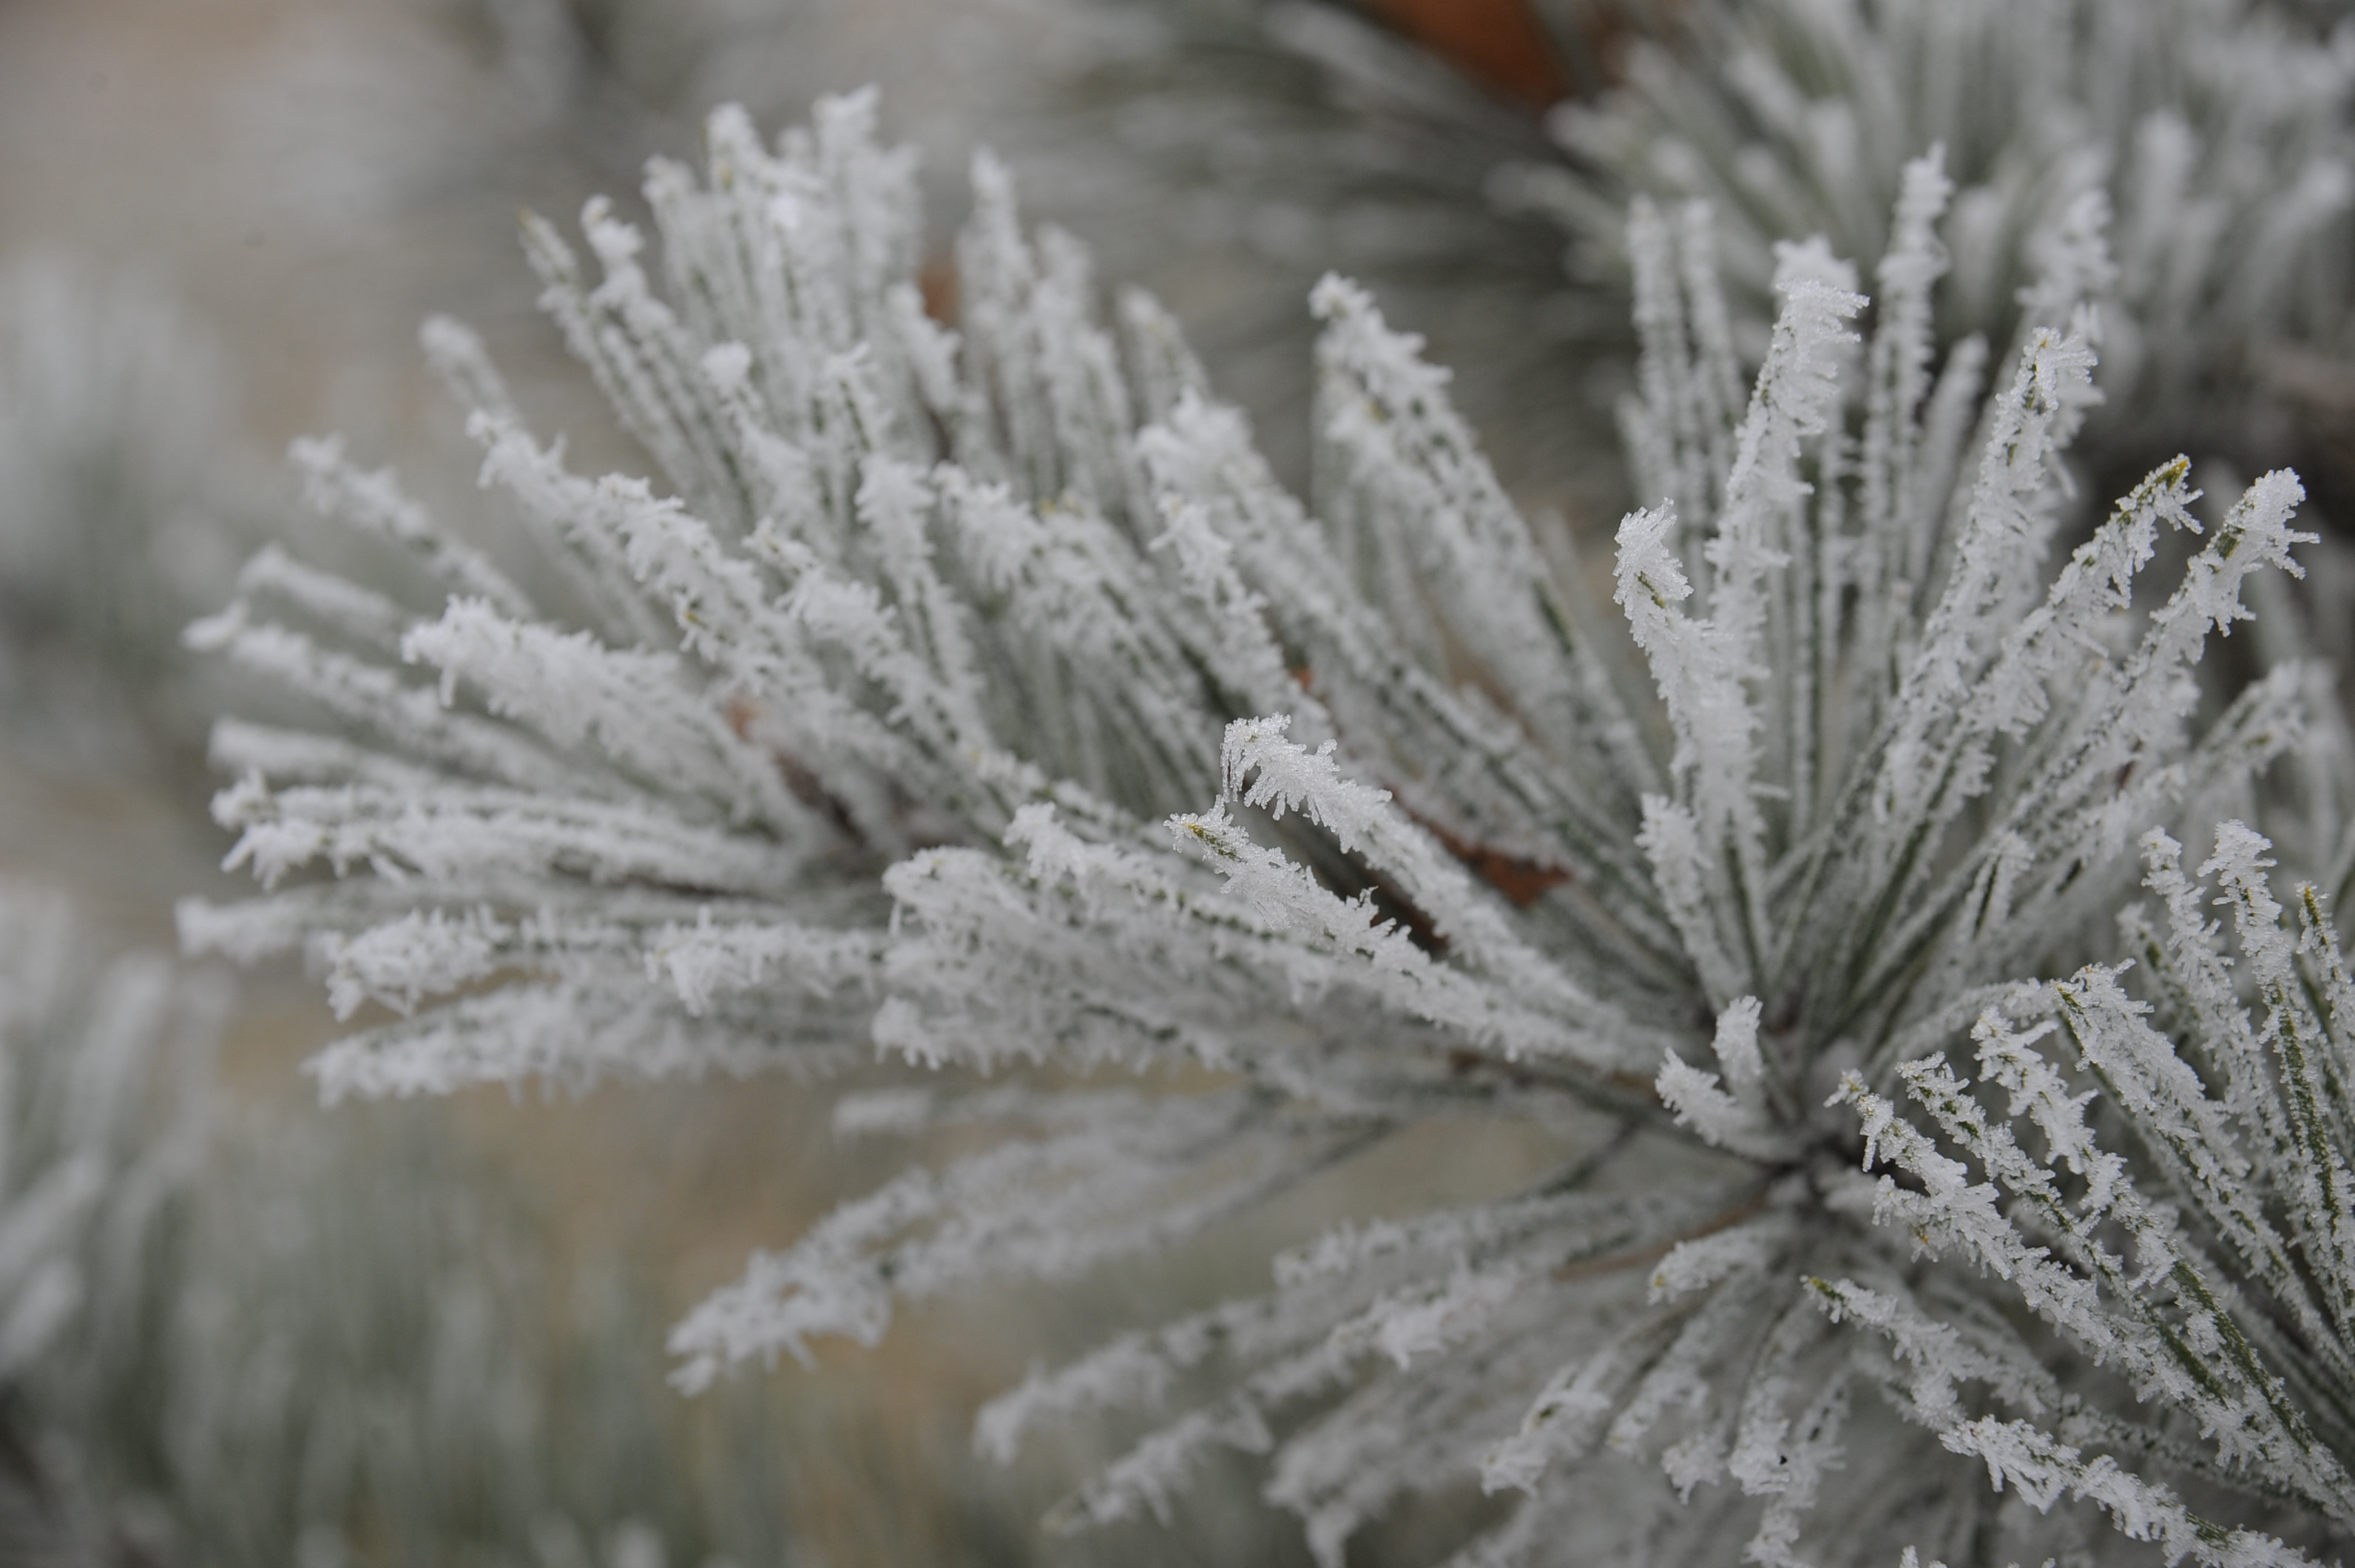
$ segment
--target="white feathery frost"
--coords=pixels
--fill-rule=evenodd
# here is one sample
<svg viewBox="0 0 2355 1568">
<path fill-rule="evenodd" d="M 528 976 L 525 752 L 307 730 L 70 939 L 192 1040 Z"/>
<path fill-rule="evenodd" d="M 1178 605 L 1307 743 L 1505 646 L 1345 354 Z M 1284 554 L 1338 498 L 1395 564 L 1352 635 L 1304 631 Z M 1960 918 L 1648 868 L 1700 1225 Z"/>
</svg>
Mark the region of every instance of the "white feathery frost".
<svg viewBox="0 0 2355 1568">
<path fill-rule="evenodd" d="M 380 1011 L 315 1064 L 329 1094 L 843 1065 L 874 1052 L 960 1073 L 843 1104 L 846 1132 L 992 1125 L 998 1140 L 848 1203 L 688 1314 L 671 1338 L 685 1387 L 832 1336 L 875 1343 L 898 1306 L 996 1277 L 1058 1279 L 1177 1245 L 1420 1126 L 1466 1117 L 1551 1138 L 1560 1168 L 1525 1192 L 1347 1225 L 1278 1257 L 1268 1288 L 1125 1334 L 987 1406 L 976 1441 L 1003 1459 L 1039 1424 L 1122 1414 L 1141 1433 L 1054 1513 L 1067 1527 L 1162 1512 L 1211 1450 L 1252 1452 L 1322 1563 L 1404 1499 L 1489 1491 L 1452 1562 L 1891 1563 L 1900 1552 L 2109 1556 L 2131 1538 L 2206 1564 L 2305 1562 L 2355 1522 L 2349 1421 L 2348 982 L 2324 913 L 2349 877 L 2345 803 L 2309 790 L 2280 831 L 2333 849 L 2286 933 L 2250 831 L 2228 826 L 2206 870 L 2233 906 L 2242 962 L 2229 968 L 2167 838 L 2144 838 L 2166 914 L 2112 937 L 2141 834 L 2281 810 L 2264 776 L 2285 747 L 2345 744 L 2294 666 L 2203 702 L 2201 650 L 2243 618 L 2253 574 L 2296 571 L 2297 479 L 2274 472 L 2206 527 L 2185 459 L 2159 465 L 2046 577 L 2073 512 L 2065 462 L 2095 389 L 2102 209 L 2068 204 L 2019 240 L 2032 272 L 2016 351 L 1943 346 L 1938 284 L 1969 216 L 1934 151 L 1905 168 L 1870 302 L 1831 244 L 1779 249 L 1774 326 L 1747 374 L 1703 215 L 1634 213 L 1643 370 L 1624 422 L 1646 504 L 1621 527 L 1611 619 L 1553 574 L 1417 343 L 1343 280 L 1320 285 L 1313 496 L 1286 495 L 1156 304 L 1129 293 L 1106 321 L 1076 243 L 1022 232 L 1005 170 L 977 159 L 953 325 L 922 308 L 912 162 L 877 144 L 868 93 L 763 146 L 741 112 L 711 118 L 708 175 L 652 166 L 659 259 L 601 202 L 583 218 L 594 272 L 544 222 L 526 227 L 548 305 L 660 475 L 584 479 L 525 427 L 474 338 L 446 322 L 427 334 L 502 490 L 554 570 L 527 589 L 328 446 L 303 449 L 316 502 L 425 562 L 449 598 L 391 626 L 291 571 L 260 572 L 200 639 L 313 701 L 317 733 L 224 725 L 216 814 L 273 892 L 182 912 L 187 942 L 246 957 L 307 948 L 344 1012 Z M 2137 581 L 2179 531 L 2182 583 L 2155 605 Z"/>
<path fill-rule="evenodd" d="M 1955 188 L 1934 251 L 1949 266 L 1939 290 L 1935 342 L 2013 341 L 2026 322 L 2099 290 L 2106 397 L 2094 454 L 2105 471 L 2146 460 L 2148 444 L 2211 443 L 2254 466 L 2285 421 L 2327 419 L 2355 324 L 2350 234 L 2355 234 L 2355 28 L 2339 7 L 2255 0 L 1766 0 L 1760 4 L 1627 7 L 1630 37 L 1618 82 L 1600 94 L 1559 104 L 1549 122 L 1563 159 L 1514 164 L 1492 183 L 1508 204 L 1550 213 L 1572 238 L 1573 272 L 1593 277 L 1631 266 L 1638 289 L 1667 275 L 1641 236 L 1622 243 L 1622 204 L 1638 194 L 1672 209 L 1706 202 L 1732 295 L 1721 317 L 1696 316 L 1697 330 L 1761 336 L 1778 307 L 1772 291 L 1779 240 L 1816 233 L 1878 275 L 1891 300 L 1919 285 L 1887 270 L 1902 253 L 1923 258 L 1922 194 L 1908 188 L 1907 161 L 1941 145 Z M 1590 8 L 1573 0 L 1535 0 L 1565 37 Z"/>
</svg>

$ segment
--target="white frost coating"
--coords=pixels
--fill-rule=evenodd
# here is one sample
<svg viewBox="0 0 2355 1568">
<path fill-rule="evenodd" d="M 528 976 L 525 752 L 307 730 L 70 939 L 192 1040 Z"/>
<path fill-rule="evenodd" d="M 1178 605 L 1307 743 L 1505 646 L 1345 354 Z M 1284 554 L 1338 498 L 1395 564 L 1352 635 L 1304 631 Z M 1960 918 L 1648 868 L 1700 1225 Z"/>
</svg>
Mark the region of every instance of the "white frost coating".
<svg viewBox="0 0 2355 1568">
<path fill-rule="evenodd" d="M 1652 1301 L 1671 1301 L 1710 1287 L 1736 1273 L 1761 1271 L 1773 1261 L 1779 1238 L 1755 1226 L 1744 1226 L 1711 1236 L 1677 1244 L 1658 1264 L 1647 1284 Z"/>
<path fill-rule="evenodd" d="M 1755 997 L 1743 997 L 1728 1005 L 1720 1014 L 1710 1047 L 1723 1067 L 1727 1082 L 1739 1094 L 1753 1091 L 1764 1075 L 1758 1040 L 1761 1004 Z"/>
<path fill-rule="evenodd" d="M 330 963 L 329 998 L 339 1019 L 348 1019 L 365 1000 L 377 1000 L 405 1015 L 412 1012 L 419 999 L 447 993 L 494 972 L 517 933 L 481 910 L 466 912 L 453 921 L 438 909 L 426 915 L 414 912 L 351 938 L 330 937 L 325 952 Z"/>
<path fill-rule="evenodd" d="M 1446 376 L 1364 289 L 1320 283 L 1313 507 L 1284 492 L 1236 411 L 1215 400 L 1172 322 L 1129 296 L 1107 322 L 1082 253 L 1020 224 L 1008 171 L 986 156 L 956 251 L 957 325 L 925 315 L 911 156 L 879 145 L 871 96 L 828 101 L 772 150 L 738 112 L 709 127 L 708 168 L 657 164 L 643 237 L 593 204 L 578 253 L 533 219 L 527 245 L 550 309 L 661 481 L 573 474 L 501 388 L 481 347 L 453 327 L 433 334 L 446 378 L 473 403 L 484 476 L 568 582 L 563 613 L 536 609 L 482 571 L 381 477 L 310 451 L 315 486 L 348 522 L 407 543 L 436 575 L 442 603 L 400 606 L 267 555 L 197 639 L 311 705 L 314 732 L 225 726 L 216 750 L 233 863 L 275 891 L 181 913 L 189 946 L 259 957 L 304 953 L 339 1008 L 400 1014 L 329 1047 L 313 1071 L 328 1097 L 874 1062 L 911 1075 L 844 1100 L 837 1126 L 872 1137 L 954 1130 L 956 1152 L 757 1258 L 677 1327 L 679 1379 L 700 1387 L 742 1361 L 875 1341 L 902 1302 L 1140 1260 L 1398 1139 L 1549 1150 L 1556 1168 L 1523 1190 L 1433 1210 L 1366 1189 L 1366 1211 L 1278 1255 L 1264 1285 L 1038 1372 L 985 1410 L 975 1444 L 1008 1459 L 1039 1428 L 1107 1414 L 1139 1424 L 1053 1515 L 1060 1526 L 1162 1514 L 1220 1449 L 1264 1456 L 1264 1489 L 1324 1564 L 1422 1492 L 1476 1476 L 1502 1499 L 1458 1562 L 1699 1560 L 1885 1567 L 1907 1541 L 1961 1561 L 1994 1539 L 2079 1552 L 2064 1496 L 2204 1563 L 2283 1561 L 2265 1529 L 2355 1529 L 2355 989 L 2324 912 L 2339 888 L 2281 895 L 2255 829 L 2227 827 L 2197 877 L 2174 836 L 2143 838 L 2153 909 L 2106 944 L 2137 873 L 2127 845 L 2158 823 L 2193 836 L 2226 800 L 2265 827 L 2268 761 L 2306 733 L 2341 755 L 2336 715 L 2286 666 L 2235 693 L 2203 648 L 2264 603 L 2252 574 L 2296 568 L 2297 480 L 2264 476 L 2190 550 L 2180 588 L 2156 595 L 2142 581 L 2199 493 L 2187 463 L 2165 464 L 2102 518 L 2072 496 L 2072 453 L 2094 404 L 2097 344 L 2123 342 L 2101 293 L 2147 293 L 2137 204 L 2112 254 L 2082 158 L 2038 217 L 1996 238 L 1973 142 L 1894 165 L 1868 225 L 1895 203 L 1868 315 L 1859 271 L 1821 241 L 1743 251 L 1751 212 L 1639 206 L 1629 227 L 1643 354 L 1626 428 L 1645 490 L 1612 568 L 1618 611 L 1596 622 L 1551 568 L 1451 403 Z M 1985 341 L 1955 336 L 1947 313 L 1998 276 L 2033 283 L 1987 399 Z M 2334 845 L 2350 805 L 2327 766 L 2301 773 L 2296 838 Z M 1765 361 L 1743 398 L 1744 291 L 1779 286 L 1779 319 L 1756 322 Z M 1782 101 L 1823 147 L 1864 155 L 1861 123 Z M 1920 6 L 1870 8 L 1874 26 L 1951 27 Z"/>
<path fill-rule="evenodd" d="M 290 459 L 304 477 L 304 499 L 319 513 L 403 547 L 417 555 L 426 569 L 453 593 L 477 595 L 511 615 L 529 615 L 530 603 L 504 574 L 479 552 L 449 537 L 421 506 L 403 493 L 390 469 L 362 474 L 346 460 L 341 438 L 298 438 L 290 450 Z"/>
<path fill-rule="evenodd" d="M 1753 996 L 1731 1001 L 1720 1015 L 1712 1047 L 1724 1076 L 1705 1072 L 1686 1063 L 1673 1050 L 1667 1052 L 1654 1086 L 1663 1105 L 1710 1144 L 1770 1159 L 1789 1155 L 1797 1146 L 1774 1127 L 1760 1090 L 1764 1072 L 1756 1037 L 1761 1003 Z"/>
<path fill-rule="evenodd" d="M 882 947 L 868 932 L 827 932 L 788 923 L 744 923 L 719 926 L 706 908 L 692 927 L 667 926 L 651 934 L 645 954 L 648 976 L 666 978 L 690 1016 L 703 1017 L 718 995 L 762 989 L 773 968 L 778 979 L 822 994 L 849 982 L 873 979 Z"/>
</svg>

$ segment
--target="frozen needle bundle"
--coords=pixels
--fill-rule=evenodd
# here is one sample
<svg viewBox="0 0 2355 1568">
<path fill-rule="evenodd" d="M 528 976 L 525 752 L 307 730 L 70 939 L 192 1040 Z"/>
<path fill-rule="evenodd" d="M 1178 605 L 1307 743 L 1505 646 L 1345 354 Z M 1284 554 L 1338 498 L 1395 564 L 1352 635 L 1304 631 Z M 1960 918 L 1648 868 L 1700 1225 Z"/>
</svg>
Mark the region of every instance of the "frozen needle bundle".
<svg viewBox="0 0 2355 1568">
<path fill-rule="evenodd" d="M 819 1072 L 874 1053 L 963 1073 L 842 1103 L 850 1129 L 996 1125 L 1001 1140 L 852 1201 L 692 1312 L 673 1336 L 687 1387 L 828 1334 L 875 1342 L 898 1303 L 996 1276 L 1062 1277 L 1170 1245 L 1389 1138 L 1444 1118 L 1534 1124 L 1561 1143 L 1553 1176 L 1497 1200 L 1350 1224 L 1276 1258 L 1269 1289 L 1122 1337 L 987 1407 L 978 1442 L 1009 1456 L 1039 1424 L 1121 1408 L 1150 1413 L 1145 1435 L 1059 1510 L 1073 1525 L 1159 1509 L 1212 1446 L 1253 1450 L 1323 1562 L 1406 1494 L 1477 1485 L 1512 1505 L 1477 1517 L 1458 1562 L 1894 1563 L 1901 1546 L 1979 1562 L 2160 1544 L 2202 1563 L 2285 1563 L 2350 1531 L 2349 1009 L 2327 909 L 2348 859 L 2331 787 L 2271 829 L 2329 870 L 2285 933 L 2252 831 L 2229 825 L 2207 869 L 2234 903 L 2243 965 L 2228 969 L 2171 838 L 2267 800 L 2257 781 L 2286 746 L 2336 743 L 2293 666 L 2204 710 L 2194 667 L 2255 574 L 2295 570 L 2296 478 L 2269 473 L 2203 530 L 2185 461 L 2159 465 L 2050 574 L 2069 444 L 2094 398 L 2090 298 L 2109 271 L 2097 208 L 2077 201 L 2030 238 L 2041 267 L 2012 346 L 1942 348 L 1933 318 L 1951 184 L 1934 155 L 1906 168 L 1871 302 L 1824 243 L 1776 249 L 1777 320 L 1754 381 L 1739 369 L 1703 217 L 1637 208 L 1631 232 L 1644 370 L 1625 424 L 1646 506 L 1620 528 L 1610 618 L 1550 574 L 1430 365 L 1345 281 L 1319 286 L 1314 512 L 1277 486 L 1158 307 L 1130 293 L 1103 319 L 1083 255 L 1061 235 L 1023 236 L 1004 170 L 978 160 L 954 331 L 923 309 L 911 161 L 877 146 L 866 95 L 764 147 L 741 114 L 712 118 L 708 176 L 652 166 L 661 268 L 602 203 L 585 214 L 593 274 L 548 225 L 527 229 L 549 307 L 662 476 L 584 479 L 527 431 L 472 335 L 437 321 L 426 344 L 469 404 L 484 470 L 563 579 L 538 595 L 328 442 L 296 453 L 319 507 L 410 550 L 449 592 L 432 615 L 271 556 L 197 638 L 318 705 L 316 732 L 223 725 L 217 815 L 270 894 L 182 912 L 187 942 L 248 957 L 307 946 L 344 1014 L 389 1009 L 313 1064 L 328 1097 L 720 1071 Z M 2167 548 L 2187 561 L 2171 596 L 2137 601 L 2137 574 Z M 2146 874 L 2165 911 L 2112 935 Z M 1936 1052 L 1985 1062 L 1975 1090 Z"/>
<path fill-rule="evenodd" d="M 1907 158 L 1940 144 L 1958 188 L 1943 236 L 1954 263 L 1939 288 L 1942 342 L 1978 332 L 2002 341 L 2021 317 L 2020 294 L 2051 263 L 2039 251 L 2071 205 L 2095 192 L 2112 215 L 2100 453 L 2105 469 L 2137 463 L 2158 442 L 2257 464 L 2285 448 L 2345 439 L 2355 212 L 2355 28 L 2338 8 L 2240 0 L 1772 0 L 1646 8 L 1656 37 L 1626 52 L 1625 81 L 1593 101 L 1562 105 L 1551 120 L 1568 163 L 1506 175 L 1499 188 L 1555 212 L 1593 264 L 1620 252 L 1620 206 L 1632 194 L 1711 205 L 1738 319 L 1755 331 L 1772 317 L 1775 241 L 1823 233 L 1838 253 L 1869 265 L 1902 242 L 1891 222 Z"/>
</svg>

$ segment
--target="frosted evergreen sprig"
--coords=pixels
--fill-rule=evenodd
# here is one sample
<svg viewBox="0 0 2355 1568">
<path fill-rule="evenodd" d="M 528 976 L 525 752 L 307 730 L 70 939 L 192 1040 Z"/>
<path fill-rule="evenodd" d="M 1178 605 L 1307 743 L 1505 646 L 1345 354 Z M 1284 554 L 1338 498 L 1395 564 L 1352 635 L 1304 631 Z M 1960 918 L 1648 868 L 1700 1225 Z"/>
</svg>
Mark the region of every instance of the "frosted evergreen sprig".
<svg viewBox="0 0 2355 1568">
<path fill-rule="evenodd" d="M 185 969 L 155 953 L 118 954 L 62 897 L 0 882 L 0 1429 L 12 1458 L 0 1478 L 0 1557 L 27 1568 L 92 1568 L 130 1560 L 176 1565 L 314 1559 L 397 1568 L 546 1556 L 622 1568 L 727 1552 L 739 1562 L 786 1561 L 812 1534 L 798 1520 L 739 1516 L 727 1493 L 775 1483 L 769 1447 L 786 1435 L 773 1408 L 739 1403 L 725 1414 L 741 1447 L 702 1456 L 663 1376 L 657 1319 L 614 1269 L 557 1270 L 535 1217 L 425 1106 L 292 1114 L 240 1104 L 212 1065 L 234 999 L 221 974 Z"/>
<path fill-rule="evenodd" d="M 2166 907 L 2163 925 L 2131 909 L 2121 917 L 2137 963 L 2089 965 L 2068 980 L 2019 987 L 1973 1026 L 1984 1088 L 2009 1095 L 1998 1114 L 1936 1054 L 1899 1070 L 1905 1092 L 1939 1136 L 1986 1173 L 1983 1183 L 1853 1074 L 1838 1095 L 1861 1114 L 1867 1159 L 1908 1174 L 1912 1189 L 1881 1179 L 1874 1212 L 1933 1253 L 1958 1255 L 2012 1285 L 2024 1303 L 2081 1351 L 2127 1379 L 2138 1412 L 2107 1412 L 2081 1395 L 2023 1399 L 1902 1288 L 1876 1293 L 1849 1280 L 1815 1282 L 1834 1317 L 1857 1316 L 1892 1339 L 1902 1397 L 1950 1450 L 1984 1458 L 1991 1477 L 2048 1500 L 2066 1493 L 2096 1501 L 2125 1533 L 2203 1563 L 2299 1561 L 2277 1538 L 2203 1517 L 2148 1471 L 2152 1463 L 2258 1494 L 2296 1499 L 2342 1533 L 2355 1516 L 2355 1484 L 2345 1469 L 2355 1368 L 2349 1339 L 2350 1301 L 2348 1068 L 2355 1060 L 2344 956 L 2314 882 L 2297 884 L 2298 930 L 2286 932 L 2267 876 L 2269 842 L 2240 822 L 2224 823 L 2200 873 L 2229 911 L 2249 987 L 2240 987 L 2174 838 L 2156 828 L 2143 838 L 2147 886 Z M 1971 1413 L 1956 1387 L 1988 1382 L 2031 1420 Z M 2133 1161 L 2085 1119 L 2096 1101 L 2115 1108 L 2136 1156 Z M 2085 1089 L 2041 1041 L 2068 1040 Z M 2157 1005 L 2130 994 L 2120 978 L 2137 965 Z"/>
<path fill-rule="evenodd" d="M 2014 343 L 2025 321 L 2078 289 L 2102 299 L 2107 411 L 2098 450 L 2106 466 L 2134 462 L 2148 443 L 2211 443 L 2253 454 L 2277 439 L 2244 411 L 2296 400 L 2301 364 L 2345 355 L 2354 293 L 2346 258 L 2355 178 L 2355 31 L 2333 13 L 2256 0 L 1974 0 L 1959 5 L 1861 0 L 1697 5 L 1668 16 L 1640 7 L 1619 85 L 1591 101 L 1564 103 L 1551 121 L 1567 162 L 1507 170 L 1498 191 L 1556 216 L 1593 272 L 1627 257 L 1639 279 L 1653 267 L 1621 241 L 1621 205 L 1636 193 L 1672 208 L 1700 199 L 1714 212 L 1736 321 L 1755 335 L 1772 315 L 1775 241 L 1817 233 L 1863 266 L 1904 249 L 1903 164 L 1923 148 L 1942 144 L 1959 190 L 1942 236 L 1953 267 L 1940 289 L 1940 339 Z M 2066 251 L 2091 256 L 2062 215 L 2090 194 L 2114 217 L 2099 271 L 2064 283 Z"/>
<path fill-rule="evenodd" d="M 737 112 L 713 117 L 708 177 L 654 165 L 662 288 L 636 233 L 591 205 L 594 279 L 550 225 L 527 226 L 550 308 L 666 480 L 581 479 L 526 430 L 478 344 L 452 323 L 427 333 L 501 489 L 567 582 L 527 592 L 328 448 L 306 448 L 317 498 L 443 574 L 445 608 L 357 616 L 316 578 L 266 574 L 199 636 L 324 709 L 323 733 L 224 725 L 218 815 L 273 894 L 182 913 L 187 941 L 249 956 L 307 947 L 341 1008 L 392 1009 L 318 1059 L 329 1093 L 765 1068 L 815 1072 L 868 1052 L 1016 1076 L 843 1103 L 846 1129 L 999 1125 L 1000 1142 L 853 1201 L 688 1315 L 672 1338 L 687 1386 L 832 1334 L 873 1343 L 899 1303 L 1004 1276 L 1056 1278 L 1172 1246 L 1412 1128 L 1461 1116 L 1529 1125 L 1562 1151 L 1556 1177 L 1518 1196 L 1341 1230 L 1278 1261 L 1272 1289 L 1119 1339 L 984 1411 L 979 1440 L 1003 1456 L 1041 1419 L 1145 1411 L 1146 1433 L 1056 1513 L 1068 1525 L 1160 1511 L 1212 1449 L 1256 1451 L 1323 1562 L 1401 1499 L 1473 1483 L 1520 1499 L 1458 1562 L 1628 1551 L 1665 1561 L 1887 1562 L 1902 1543 L 2078 1542 L 2077 1525 L 2020 1511 L 2073 1488 L 2137 1531 L 2175 1494 L 2088 1445 L 2139 1437 L 2133 1422 L 1970 1428 L 2011 1489 L 1957 1488 L 1954 1382 L 1977 1377 L 2030 1420 L 2078 1399 L 2079 1362 L 2003 1317 L 2019 1280 L 2080 1302 L 2065 1264 L 2029 1261 L 1987 1196 L 1952 1221 L 2011 1279 L 1923 1267 L 1855 1173 L 1854 1102 L 1893 1106 L 1936 1050 L 2034 976 L 2104 959 L 2135 833 L 2242 797 L 2307 722 L 2295 667 L 2258 681 L 2202 725 L 2190 671 L 2256 571 L 2294 567 L 2296 478 L 2266 475 L 2196 547 L 2174 597 L 2137 616 L 2133 589 L 2163 529 L 2200 529 L 2182 459 L 2137 485 L 2048 585 L 2037 565 L 2062 521 L 2065 453 L 2095 395 L 2087 291 L 2105 270 L 2097 207 L 2056 217 L 2029 331 L 1982 396 L 1983 349 L 1941 350 L 1934 304 L 1953 188 L 1934 154 L 1909 165 L 1877 312 L 1824 243 L 1781 250 L 1778 321 L 1746 401 L 1707 223 L 1636 212 L 1646 364 L 1625 428 L 1650 496 L 1622 526 L 1614 588 L 1635 646 L 1552 576 L 1430 365 L 1346 282 L 1321 285 L 1315 511 L 1278 487 L 1159 308 L 1129 293 L 1105 321 L 1076 245 L 1022 234 L 1003 169 L 977 159 L 954 327 L 923 313 L 911 164 L 877 145 L 866 95 L 764 147 Z M 2338 1482 L 2278 1411 L 2227 1455 L 2331 1518 Z M 1968 1352 L 1909 1382 L 1876 1336 L 1836 1325 L 1814 1280 L 1848 1281 L 1840 1312 Z M 1028 1083 L 1027 1062 L 1146 1073 L 1135 1094 Z M 2168 1431 L 2130 1463 L 2215 1470 L 2196 1442 Z M 2030 1095 L 2092 1171 L 2064 1093 Z M 2117 1345 L 2167 1344 L 2147 1312 L 2111 1330 Z M 2326 792 L 2306 838 L 2336 841 L 2340 803 Z M 1949 1109 L 1994 1154 L 1998 1126 Z"/>
<path fill-rule="evenodd" d="M 227 1007 L 219 976 L 190 976 L 152 953 L 97 962 L 95 936 L 60 897 L 0 883 L 0 1432 L 17 1458 L 0 1485 L 0 1537 L 27 1562 L 76 1563 L 156 1545 L 139 1539 L 138 1518 L 121 1504 L 144 1477 L 124 1466 L 155 1433 L 172 1360 L 159 1343 L 167 1324 L 190 1197 L 216 1121 L 209 1063 Z"/>
</svg>

